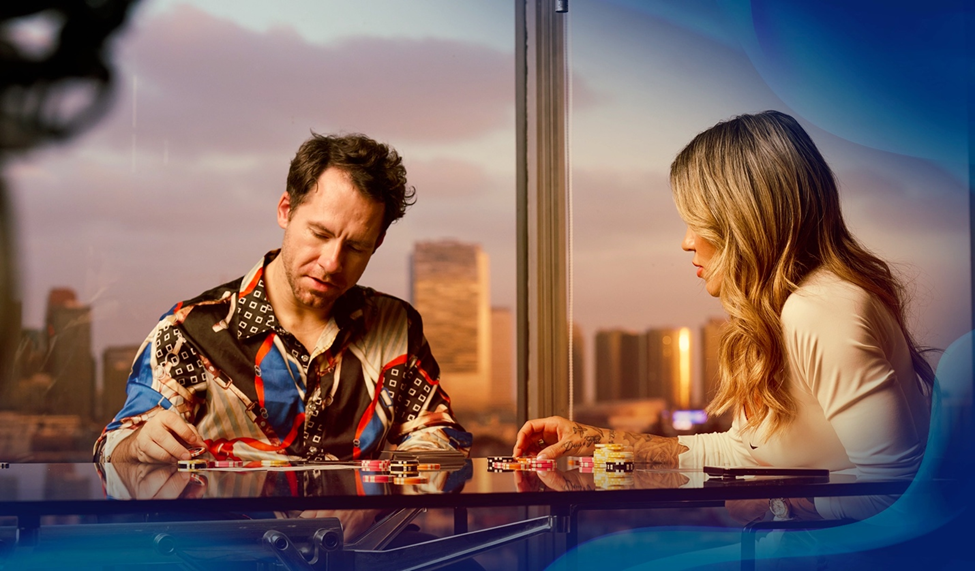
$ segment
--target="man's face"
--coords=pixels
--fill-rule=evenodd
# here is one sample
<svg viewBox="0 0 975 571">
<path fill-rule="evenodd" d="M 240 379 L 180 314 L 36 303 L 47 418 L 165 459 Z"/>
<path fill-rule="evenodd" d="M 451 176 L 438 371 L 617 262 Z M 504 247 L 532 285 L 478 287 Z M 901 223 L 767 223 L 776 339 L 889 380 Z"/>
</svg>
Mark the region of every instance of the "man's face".
<svg viewBox="0 0 975 571">
<path fill-rule="evenodd" d="M 297 307 L 312 308 L 330 312 L 335 300 L 356 284 L 364 271 L 374 251 L 382 242 L 384 205 L 371 199 L 355 188 L 345 171 L 331 167 L 326 169 L 318 179 L 317 187 L 308 192 L 303 202 L 292 211 L 289 197 L 285 191 L 279 202 L 277 214 L 279 224 L 285 231 L 281 252 L 284 271 Z"/>
</svg>

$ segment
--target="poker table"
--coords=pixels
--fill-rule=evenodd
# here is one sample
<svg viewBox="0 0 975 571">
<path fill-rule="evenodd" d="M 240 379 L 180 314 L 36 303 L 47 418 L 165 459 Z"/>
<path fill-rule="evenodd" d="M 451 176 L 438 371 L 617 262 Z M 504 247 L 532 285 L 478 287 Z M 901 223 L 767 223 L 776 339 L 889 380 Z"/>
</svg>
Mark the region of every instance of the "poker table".
<svg viewBox="0 0 975 571">
<path fill-rule="evenodd" d="M 578 511 L 590 509 L 645 509 L 721 505 L 728 500 L 809 497 L 896 496 L 910 485 L 910 479 L 862 481 L 851 475 L 833 473 L 824 477 L 760 476 L 723 479 L 709 477 L 699 470 L 653 469 L 637 465 L 631 473 L 608 479 L 566 465 L 564 459 L 552 470 L 491 470 L 487 459 L 477 458 L 423 473 L 422 483 L 369 482 L 368 473 L 351 464 L 237 469 L 182 470 L 170 465 L 116 464 L 4 463 L 0 469 L 0 566 L 4 557 L 32 557 L 50 561 L 77 556 L 77 549 L 111 546 L 112 557 L 133 557 L 150 547 L 152 562 L 176 561 L 186 568 L 194 568 L 194 553 L 224 553 L 225 557 L 275 563 L 289 569 L 367 568 L 372 569 L 432 568 L 510 542 L 541 534 L 557 534 L 566 550 L 576 544 Z M 420 509 L 445 508 L 455 509 L 455 534 L 432 543 L 384 551 L 390 537 L 405 526 Z M 334 510 L 382 509 L 389 515 L 355 543 L 343 544 L 340 523 L 331 517 L 317 520 L 275 519 L 273 514 L 295 510 Z M 467 530 L 467 509 L 499 506 L 533 506 L 544 515 L 476 532 Z M 47 516 L 88 516 L 99 523 L 46 525 Z M 154 518 L 140 518 L 138 514 L 154 514 Z M 133 521 L 117 522 L 134 515 Z"/>
</svg>

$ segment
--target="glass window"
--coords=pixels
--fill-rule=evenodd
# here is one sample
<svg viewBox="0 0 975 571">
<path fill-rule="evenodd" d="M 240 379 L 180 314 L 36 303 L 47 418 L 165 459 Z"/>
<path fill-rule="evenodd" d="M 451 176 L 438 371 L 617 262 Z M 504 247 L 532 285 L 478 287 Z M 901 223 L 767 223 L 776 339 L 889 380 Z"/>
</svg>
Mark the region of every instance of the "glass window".
<svg viewBox="0 0 975 571">
<path fill-rule="evenodd" d="M 795 116 L 809 132 L 839 179 L 844 216 L 853 233 L 869 248 L 893 264 L 913 297 L 909 321 L 922 344 L 945 348 L 971 328 L 971 270 L 966 147 L 964 121 L 963 25 L 946 16 L 879 10 L 866 14 L 863 7 L 829 7 L 819 3 L 752 3 L 749 15 L 712 2 L 573 2 L 569 14 L 571 69 L 571 180 L 573 199 L 573 289 L 577 355 L 576 418 L 642 430 L 669 430 L 697 417 L 668 411 L 704 408 L 713 380 L 716 342 L 725 313 L 718 301 L 708 295 L 680 245 L 686 229 L 673 204 L 668 179 L 671 160 L 698 133 L 734 115 L 777 109 Z M 869 19 L 874 25 L 852 33 L 851 26 Z"/>
<path fill-rule="evenodd" d="M 390 231 L 359 283 L 407 300 L 421 291 L 415 266 L 427 245 L 460 244 L 476 253 L 475 279 L 460 283 L 479 292 L 461 333 L 473 339 L 463 347 L 477 358 L 449 356 L 450 331 L 436 320 L 437 302 L 424 298 L 414 301 L 429 320 L 434 354 L 445 352 L 443 379 L 462 423 L 475 432 L 498 434 L 499 415 L 513 418 L 513 313 L 515 309 L 514 67 L 513 12 L 511 3 L 437 0 L 402 2 L 307 1 L 280 6 L 260 2 L 148 0 L 136 4 L 127 25 L 110 41 L 115 83 L 111 109 L 95 126 L 64 144 L 38 148 L 4 164 L 16 227 L 23 334 L 16 377 L 2 401 L 4 410 L 32 437 L 5 439 L 4 458 L 89 458 L 92 441 L 122 405 L 126 375 L 136 350 L 159 317 L 176 303 L 245 274 L 267 251 L 280 246 L 282 233 L 274 214 L 292 156 L 309 133 L 361 132 L 392 145 L 402 154 L 418 201 Z M 509 451 L 514 432 L 502 435 Z M 492 351 L 491 323 L 497 331 Z"/>
</svg>

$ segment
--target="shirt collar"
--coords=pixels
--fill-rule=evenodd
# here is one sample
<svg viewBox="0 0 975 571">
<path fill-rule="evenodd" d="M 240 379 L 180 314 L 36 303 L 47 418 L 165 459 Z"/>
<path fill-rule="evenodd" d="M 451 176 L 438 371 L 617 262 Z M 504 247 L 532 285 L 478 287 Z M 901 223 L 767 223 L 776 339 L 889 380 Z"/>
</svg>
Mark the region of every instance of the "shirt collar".
<svg viewBox="0 0 975 571">
<path fill-rule="evenodd" d="M 236 332 L 239 340 L 244 340 L 278 329 L 278 323 L 272 307 L 267 297 L 264 276 L 266 265 L 276 257 L 278 250 L 274 250 L 265 255 L 263 261 L 256 267 L 242 280 L 236 304 L 237 327 Z"/>
<path fill-rule="evenodd" d="M 268 300 L 264 276 L 267 265 L 276 258 L 280 250 L 272 250 L 265 255 L 262 261 L 242 280 L 236 305 L 237 326 L 236 331 L 239 340 L 244 340 L 273 331 L 284 331 L 279 325 L 272 306 Z M 366 299 L 363 287 L 355 286 L 338 299 L 333 307 L 332 317 L 330 321 L 334 321 L 340 331 L 350 330 L 349 333 L 363 331 Z"/>
</svg>

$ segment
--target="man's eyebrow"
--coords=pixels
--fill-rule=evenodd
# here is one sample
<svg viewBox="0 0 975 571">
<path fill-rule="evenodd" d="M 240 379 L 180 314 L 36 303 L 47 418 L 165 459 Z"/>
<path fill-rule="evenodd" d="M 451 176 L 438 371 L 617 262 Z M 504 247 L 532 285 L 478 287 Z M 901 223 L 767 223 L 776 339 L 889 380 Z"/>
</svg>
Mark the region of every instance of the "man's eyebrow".
<svg viewBox="0 0 975 571">
<path fill-rule="evenodd" d="M 335 233 L 331 231 L 326 227 L 320 223 L 316 222 L 309 222 L 308 225 L 314 232 L 331 236 L 335 236 Z M 346 239 L 346 242 L 356 247 L 366 249 L 372 246 L 365 240 L 350 239 Z"/>
<path fill-rule="evenodd" d="M 317 222 L 309 222 L 308 224 L 311 229 L 315 231 L 320 233 L 324 233 L 334 235 L 330 230 L 323 225 Z"/>
</svg>

